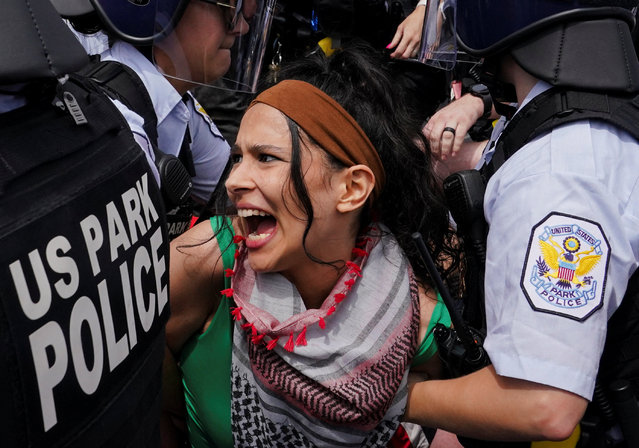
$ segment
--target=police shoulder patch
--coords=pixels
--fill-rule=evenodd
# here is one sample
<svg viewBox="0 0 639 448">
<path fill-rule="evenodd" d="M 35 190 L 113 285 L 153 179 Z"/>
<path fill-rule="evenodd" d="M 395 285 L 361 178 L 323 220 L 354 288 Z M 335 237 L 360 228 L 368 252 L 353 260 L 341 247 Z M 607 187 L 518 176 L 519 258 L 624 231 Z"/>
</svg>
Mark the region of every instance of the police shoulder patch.
<svg viewBox="0 0 639 448">
<path fill-rule="evenodd" d="M 521 287 L 531 306 L 534 310 L 563 316 L 580 321 L 585 320 L 602 306 L 603 302 L 610 251 L 609 244 L 603 231 L 598 223 L 583 218 L 556 212 L 552 212 L 532 229 L 521 279 Z"/>
<path fill-rule="evenodd" d="M 200 116 L 204 118 L 207 123 L 212 123 L 212 120 L 202 105 L 193 97 L 192 96 L 193 106 L 194 104 L 194 109 Z"/>
<path fill-rule="evenodd" d="M 215 136 L 220 138 L 224 138 L 219 130 L 203 106 L 193 97 L 192 97 L 194 109 L 198 115 L 200 115 L 208 126 L 210 130 Z"/>
</svg>

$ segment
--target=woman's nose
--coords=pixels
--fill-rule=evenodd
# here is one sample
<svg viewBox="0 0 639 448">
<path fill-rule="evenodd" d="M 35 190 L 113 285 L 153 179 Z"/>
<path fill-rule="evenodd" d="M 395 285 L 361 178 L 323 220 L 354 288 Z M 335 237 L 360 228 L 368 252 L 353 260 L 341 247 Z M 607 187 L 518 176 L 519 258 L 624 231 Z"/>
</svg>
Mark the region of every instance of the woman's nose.
<svg viewBox="0 0 639 448">
<path fill-rule="evenodd" d="M 236 194 L 244 190 L 249 190 L 253 184 L 247 164 L 240 162 L 234 165 L 225 183 L 225 185 L 228 194 Z"/>
</svg>

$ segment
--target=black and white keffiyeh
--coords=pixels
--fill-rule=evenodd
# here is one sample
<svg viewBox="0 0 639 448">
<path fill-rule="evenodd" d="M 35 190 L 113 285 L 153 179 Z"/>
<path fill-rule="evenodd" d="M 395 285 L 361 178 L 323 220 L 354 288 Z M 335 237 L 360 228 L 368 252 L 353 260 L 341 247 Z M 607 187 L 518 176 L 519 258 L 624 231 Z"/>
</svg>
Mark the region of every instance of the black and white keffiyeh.
<svg viewBox="0 0 639 448">
<path fill-rule="evenodd" d="M 392 235 L 369 228 L 369 233 L 359 240 L 347 269 L 321 307 L 307 310 L 295 286 L 278 273 L 257 274 L 249 267 L 245 248 L 241 246 L 234 271 L 232 294 L 237 305 L 233 312 L 235 319 L 232 361 L 232 423 L 235 446 L 259 447 L 340 447 L 385 446 L 396 431 L 407 401 L 407 377 L 409 366 L 416 349 L 419 323 L 419 303 L 417 286 L 408 260 Z"/>
</svg>

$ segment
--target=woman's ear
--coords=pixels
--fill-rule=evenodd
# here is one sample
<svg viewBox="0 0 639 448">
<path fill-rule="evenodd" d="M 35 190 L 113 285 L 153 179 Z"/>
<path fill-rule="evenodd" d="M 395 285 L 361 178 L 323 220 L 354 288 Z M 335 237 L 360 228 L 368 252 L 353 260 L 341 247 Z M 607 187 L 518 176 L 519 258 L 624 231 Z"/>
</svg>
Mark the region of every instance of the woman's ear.
<svg viewBox="0 0 639 448">
<path fill-rule="evenodd" d="M 345 213 L 356 210 L 364 206 L 372 191 L 375 185 L 375 177 L 370 168 L 364 165 L 355 165 L 346 169 L 342 174 L 343 187 L 337 204 L 337 210 L 342 213 Z"/>
</svg>

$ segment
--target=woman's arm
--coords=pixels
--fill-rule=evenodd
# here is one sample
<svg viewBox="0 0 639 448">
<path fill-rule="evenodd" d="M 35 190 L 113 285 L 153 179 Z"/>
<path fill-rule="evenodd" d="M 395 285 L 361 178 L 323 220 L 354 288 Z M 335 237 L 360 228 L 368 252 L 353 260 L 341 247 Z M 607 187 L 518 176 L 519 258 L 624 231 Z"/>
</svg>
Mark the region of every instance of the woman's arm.
<svg viewBox="0 0 639 448">
<path fill-rule="evenodd" d="M 414 11 L 410 13 L 398 27 L 392 40 L 386 48 L 392 51 L 389 57 L 403 59 L 413 58 L 417 56 L 421 42 L 423 25 L 425 12 L 425 5 L 417 5 Z"/>
<path fill-rule="evenodd" d="M 171 314 L 166 329 L 167 344 L 173 355 L 177 357 L 184 344 L 192 335 L 203 331 L 207 322 L 211 319 L 220 301 L 220 291 L 224 288 L 223 265 L 217 241 L 213 236 L 213 232 L 209 221 L 199 224 L 171 242 L 170 265 L 170 304 Z"/>
<path fill-rule="evenodd" d="M 219 303 L 220 297 L 219 291 L 223 288 L 223 268 L 218 245 L 209 222 L 203 222 L 181 235 L 171 242 L 171 249 L 169 266 L 170 272 L 170 293 L 169 297 L 171 313 L 166 328 L 166 348 L 163 366 L 161 440 L 161 448 L 175 448 L 183 446 L 187 436 L 184 401 L 180 372 L 178 367 L 177 360 L 184 343 L 193 335 L 202 331 L 211 319 Z"/>
</svg>

